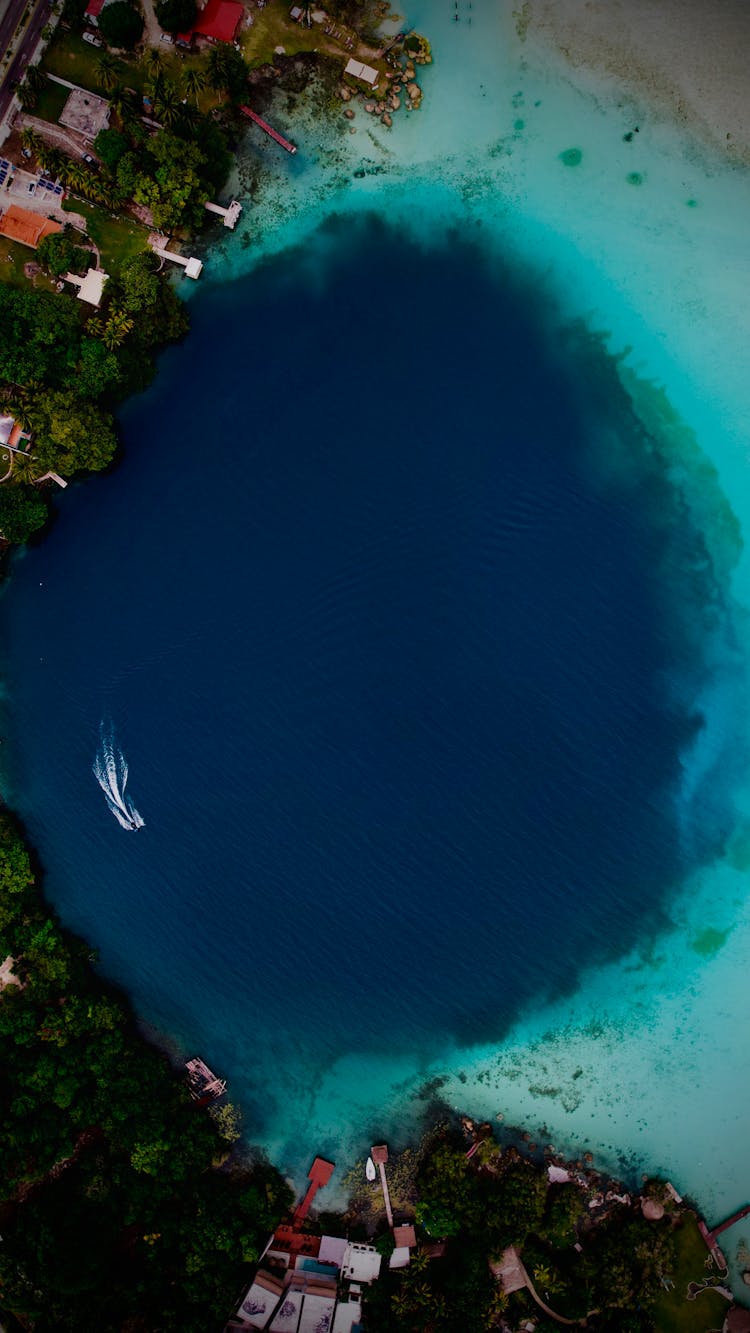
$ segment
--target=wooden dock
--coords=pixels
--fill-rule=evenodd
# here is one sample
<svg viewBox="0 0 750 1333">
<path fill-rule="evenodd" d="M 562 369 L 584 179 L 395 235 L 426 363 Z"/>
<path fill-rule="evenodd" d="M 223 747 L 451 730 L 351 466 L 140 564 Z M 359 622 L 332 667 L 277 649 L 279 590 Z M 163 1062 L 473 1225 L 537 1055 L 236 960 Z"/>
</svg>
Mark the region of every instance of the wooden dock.
<svg viewBox="0 0 750 1333">
<path fill-rule="evenodd" d="M 394 1222 L 389 1190 L 386 1177 L 385 1166 L 388 1160 L 388 1150 L 387 1145 L 372 1145 L 370 1154 L 373 1162 L 377 1166 L 379 1171 L 386 1215 L 389 1227 L 393 1228 Z"/>
<path fill-rule="evenodd" d="M 200 1105 L 208 1105 L 222 1096 L 226 1091 L 226 1082 L 218 1078 L 201 1059 L 196 1057 L 186 1062 L 187 1080 L 191 1096 Z"/>
<path fill-rule="evenodd" d="M 309 1186 L 303 1199 L 297 1206 L 292 1217 L 292 1227 L 295 1231 L 301 1227 L 308 1213 L 317 1192 L 327 1184 L 335 1168 L 335 1164 L 320 1157 L 316 1157 L 308 1173 Z"/>
<path fill-rule="evenodd" d="M 276 142 L 282 146 L 286 151 L 293 155 L 297 153 L 297 147 L 278 132 L 249 107 L 246 105 L 240 105 L 240 111 L 255 123 Z"/>
<path fill-rule="evenodd" d="M 715 1261 L 720 1268 L 727 1269 L 727 1261 L 718 1243 L 718 1238 L 722 1233 L 730 1228 L 737 1222 L 750 1215 L 750 1205 L 746 1205 L 723 1222 L 712 1229 L 708 1228 L 707 1224 L 700 1218 L 698 1222 L 698 1229 Z"/>
</svg>

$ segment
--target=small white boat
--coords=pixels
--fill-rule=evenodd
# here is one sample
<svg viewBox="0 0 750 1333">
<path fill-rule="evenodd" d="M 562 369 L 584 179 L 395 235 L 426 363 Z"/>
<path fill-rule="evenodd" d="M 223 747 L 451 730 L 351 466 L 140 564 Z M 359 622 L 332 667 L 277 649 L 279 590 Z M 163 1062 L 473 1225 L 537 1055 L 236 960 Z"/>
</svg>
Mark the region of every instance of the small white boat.
<svg viewBox="0 0 750 1333">
<path fill-rule="evenodd" d="M 374 1182 L 376 1178 L 376 1168 L 372 1158 L 368 1156 L 366 1164 L 366 1177 L 369 1182 Z"/>
</svg>

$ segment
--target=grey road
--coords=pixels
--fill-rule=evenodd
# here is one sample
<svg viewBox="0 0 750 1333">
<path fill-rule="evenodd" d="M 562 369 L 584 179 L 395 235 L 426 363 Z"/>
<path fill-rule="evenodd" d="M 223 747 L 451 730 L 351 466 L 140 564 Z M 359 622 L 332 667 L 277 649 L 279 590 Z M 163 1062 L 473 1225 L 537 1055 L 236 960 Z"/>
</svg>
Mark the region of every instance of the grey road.
<svg viewBox="0 0 750 1333">
<path fill-rule="evenodd" d="M 50 17 L 50 0 L 36 0 L 31 17 L 27 25 L 17 52 L 0 87 L 0 122 L 5 115 L 13 95 L 13 84 L 21 81 L 40 34 Z M 25 6 L 22 0 L 11 31 L 11 35 Z M 3 22 L 3 28 L 10 15 L 10 9 Z M 12 4 L 11 9 L 15 11 L 16 6 Z"/>
</svg>

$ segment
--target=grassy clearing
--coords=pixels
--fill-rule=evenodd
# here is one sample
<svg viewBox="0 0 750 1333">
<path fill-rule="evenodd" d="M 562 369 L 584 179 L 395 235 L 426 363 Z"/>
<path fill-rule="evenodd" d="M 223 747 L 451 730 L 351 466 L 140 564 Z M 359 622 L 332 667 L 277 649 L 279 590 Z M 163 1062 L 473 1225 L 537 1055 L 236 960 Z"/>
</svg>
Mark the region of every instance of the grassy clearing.
<svg viewBox="0 0 750 1333">
<path fill-rule="evenodd" d="M 97 73 L 98 62 L 104 52 L 83 42 L 79 35 L 60 31 L 45 54 L 43 67 L 47 72 L 75 83 L 105 98 L 110 94 L 99 85 Z M 205 68 L 205 54 L 189 53 L 166 47 L 160 51 L 163 75 L 179 88 L 185 71 L 191 68 Z M 149 81 L 149 76 L 141 61 L 121 57 L 117 63 L 117 80 L 142 96 Z M 198 106 L 202 112 L 207 112 L 223 102 L 223 95 L 207 87 L 198 97 Z M 67 95 L 66 89 L 50 83 L 49 106 L 54 111 L 60 97 L 60 111 Z M 37 114 L 48 120 L 58 119 L 59 111 L 53 115 L 42 109 L 42 100 L 49 96 L 44 89 Z"/>
<path fill-rule="evenodd" d="M 290 20 L 286 9 L 279 10 L 275 7 L 267 7 L 253 15 L 254 21 L 251 27 L 243 26 L 239 38 L 244 58 L 252 68 L 272 62 L 276 46 L 283 46 L 287 55 L 293 55 L 304 51 L 325 50 L 327 41 L 319 25 L 315 24 L 311 27 Z"/>
<path fill-rule="evenodd" d="M 34 259 L 33 251 L 27 247 L 23 246 L 4 237 L 0 237 L 0 283 L 18 288 L 28 288 L 33 284 L 24 274 L 24 264 Z M 39 290 L 52 291 L 54 284 L 41 273 L 33 281 L 34 286 Z"/>
<path fill-rule="evenodd" d="M 102 267 L 110 274 L 116 275 L 125 261 L 146 248 L 147 238 L 146 230 L 130 219 L 112 216 L 105 210 L 97 206 L 75 198 L 64 202 L 63 209 L 81 214 L 86 218 L 88 233 L 99 249 Z"/>
<path fill-rule="evenodd" d="M 42 67 L 45 71 L 66 79 L 99 95 L 104 95 L 97 81 L 96 69 L 102 51 L 83 42 L 82 37 L 72 32 L 64 32 L 59 29 L 44 55 Z M 126 77 L 129 68 L 125 61 L 121 61 L 122 79 L 127 82 Z"/>
<path fill-rule="evenodd" d="M 69 96 L 69 90 L 61 85 L 48 81 L 46 85 L 40 92 L 37 103 L 32 115 L 56 124 Z"/>
<path fill-rule="evenodd" d="M 686 1294 L 689 1282 L 703 1283 L 712 1270 L 706 1268 L 707 1250 L 698 1230 L 695 1214 L 687 1213 L 682 1227 L 675 1232 L 677 1255 L 675 1269 L 671 1276 L 674 1282 L 673 1290 L 661 1293 L 654 1312 L 654 1326 L 661 1333 L 708 1333 L 708 1330 L 720 1329 L 728 1308 L 727 1301 L 716 1292 L 702 1291 L 693 1302 L 686 1300 Z"/>
</svg>

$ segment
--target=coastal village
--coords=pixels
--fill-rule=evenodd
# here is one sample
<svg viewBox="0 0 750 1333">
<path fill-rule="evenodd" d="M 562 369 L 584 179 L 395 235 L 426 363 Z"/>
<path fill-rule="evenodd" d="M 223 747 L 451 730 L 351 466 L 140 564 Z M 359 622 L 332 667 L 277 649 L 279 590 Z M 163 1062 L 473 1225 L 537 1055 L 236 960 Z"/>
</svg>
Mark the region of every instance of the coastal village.
<svg viewBox="0 0 750 1333">
<path fill-rule="evenodd" d="M 123 271 L 139 255 L 151 254 L 157 270 L 198 280 L 207 251 L 241 223 L 247 200 L 217 198 L 211 181 L 223 182 L 231 163 L 226 146 L 246 139 L 249 151 L 278 153 L 277 170 L 298 152 L 293 121 L 285 110 L 281 126 L 267 110 L 289 74 L 296 88 L 316 67 L 325 70 L 325 98 L 317 88 L 315 114 L 340 121 L 340 133 L 356 134 L 355 109 L 390 132 L 397 111 L 416 111 L 423 98 L 416 71 L 432 61 L 427 39 L 402 28 L 377 45 L 319 6 L 288 5 L 279 0 L 169 0 L 131 0 L 67 0 L 64 5 L 38 0 L 28 12 L 21 0 L 8 0 L 0 20 L 0 288 L 68 295 L 83 303 L 85 336 L 94 333 L 112 352 L 130 337 L 132 320 L 114 294 Z M 4 424 L 0 444 L 0 483 L 20 481 L 45 489 L 67 486 L 64 468 L 37 457 L 30 415 L 18 412 L 13 386 L 0 386 Z M 372 8 L 374 22 L 388 15 L 387 4 Z M 240 237 L 244 245 L 252 236 L 251 217 Z"/>
<path fill-rule="evenodd" d="M 574 1162 L 563 1158 L 551 1145 L 541 1148 L 520 1130 L 499 1144 L 491 1126 L 463 1115 L 429 1135 L 425 1156 L 450 1140 L 454 1170 L 500 1185 L 506 1172 L 532 1179 L 545 1208 L 539 1232 L 554 1242 L 545 1262 L 539 1262 L 539 1235 L 487 1251 L 487 1266 L 495 1292 L 486 1326 L 502 1333 L 529 1333 L 552 1324 L 597 1328 L 601 1307 L 573 1318 L 561 1273 L 573 1273 L 602 1232 L 613 1228 L 624 1244 L 632 1220 L 642 1226 L 641 1236 L 652 1227 L 657 1295 L 654 1329 L 720 1330 L 724 1333 L 750 1333 L 750 1311 L 735 1301 L 720 1237 L 750 1214 L 750 1203 L 711 1228 L 670 1182 L 644 1178 L 638 1193 L 596 1171 L 590 1152 Z M 321 1214 L 330 1230 L 317 1220 L 321 1194 L 334 1176 L 335 1163 L 317 1155 L 310 1166 L 306 1192 L 269 1237 L 254 1274 L 224 1330 L 265 1329 L 272 1333 L 357 1333 L 368 1328 L 368 1305 L 379 1284 L 387 1283 L 396 1309 L 410 1270 L 422 1278 L 446 1264 L 457 1234 L 446 1211 L 439 1222 L 419 1198 L 420 1155 L 409 1150 L 391 1155 L 387 1143 L 378 1143 L 344 1180 L 350 1195 L 346 1211 Z M 226 1093 L 226 1087 L 201 1060 L 191 1060 L 186 1069 L 196 1103 L 209 1106 Z M 574 1264 L 554 1271 L 555 1249 L 566 1250 Z M 750 1253 L 747 1249 L 744 1279 L 750 1287 Z M 560 1232 L 561 1200 L 568 1217 Z M 663 1244 L 665 1236 L 677 1243 L 672 1250 Z M 616 1319 L 616 1281 L 611 1284 Z"/>
</svg>

